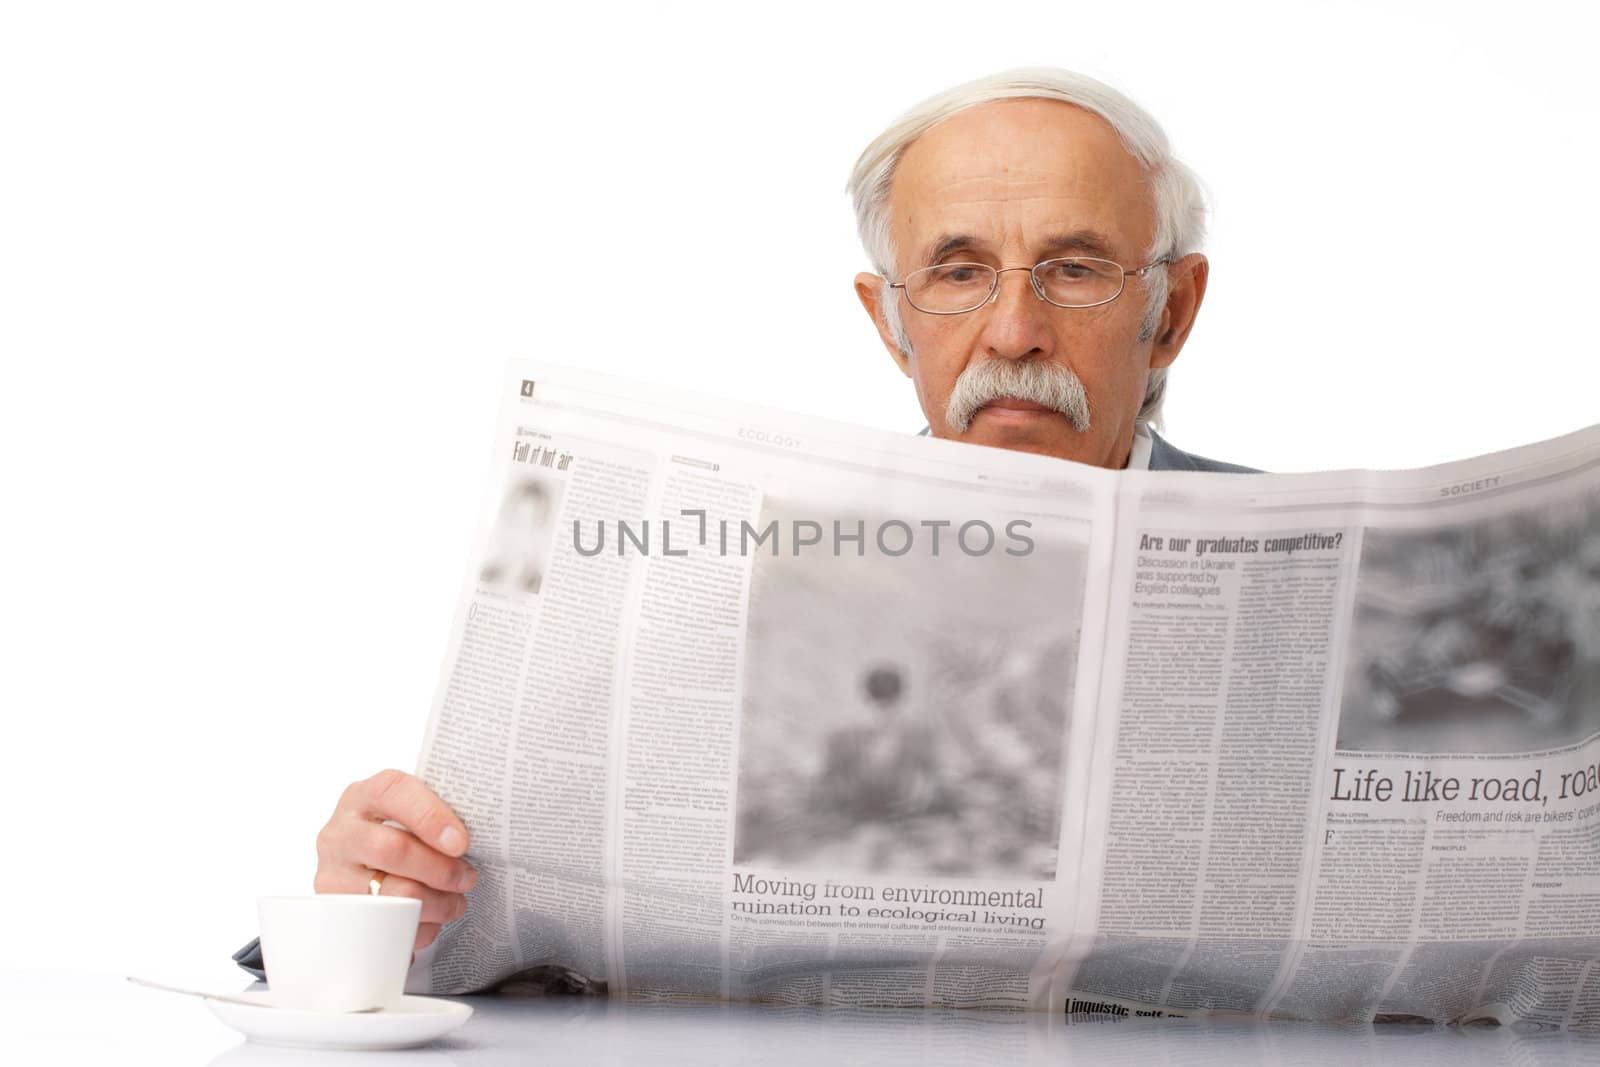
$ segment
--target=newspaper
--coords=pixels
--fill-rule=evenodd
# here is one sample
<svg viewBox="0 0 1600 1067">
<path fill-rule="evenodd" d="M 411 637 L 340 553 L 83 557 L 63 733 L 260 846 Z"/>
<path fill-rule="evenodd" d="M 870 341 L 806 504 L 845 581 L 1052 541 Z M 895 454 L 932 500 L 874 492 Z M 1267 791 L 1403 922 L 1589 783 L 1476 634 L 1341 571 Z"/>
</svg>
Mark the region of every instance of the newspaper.
<svg viewBox="0 0 1600 1067">
<path fill-rule="evenodd" d="M 492 485 L 428 726 L 418 771 L 467 822 L 480 878 L 466 913 L 416 960 L 413 990 L 460 994 L 508 981 L 650 998 L 748 998 L 800 1004 L 979 1006 L 1116 1017 L 1229 1013 L 1322 1020 L 1423 1019 L 1600 1028 L 1600 427 L 1494 455 L 1416 471 L 1248 475 L 1108 471 L 1034 455 L 875 431 L 544 366 L 513 365 L 506 380 Z"/>
</svg>

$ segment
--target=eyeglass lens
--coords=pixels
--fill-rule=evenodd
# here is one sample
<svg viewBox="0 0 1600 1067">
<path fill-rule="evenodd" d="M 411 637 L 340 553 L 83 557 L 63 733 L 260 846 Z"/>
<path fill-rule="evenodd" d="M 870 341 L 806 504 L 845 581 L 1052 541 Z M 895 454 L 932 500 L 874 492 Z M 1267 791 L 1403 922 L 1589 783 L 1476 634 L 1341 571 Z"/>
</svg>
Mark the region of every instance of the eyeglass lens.
<svg viewBox="0 0 1600 1067">
<path fill-rule="evenodd" d="M 908 299 L 919 310 L 936 313 L 955 313 L 973 310 L 988 300 L 997 283 L 999 272 L 989 265 L 973 263 L 949 263 L 925 268 L 908 275 L 904 284 Z M 1036 265 L 1031 272 L 1047 300 L 1061 307 L 1086 307 L 1108 302 L 1120 294 L 1125 276 L 1120 265 L 1106 260 L 1073 257 L 1048 260 Z"/>
</svg>

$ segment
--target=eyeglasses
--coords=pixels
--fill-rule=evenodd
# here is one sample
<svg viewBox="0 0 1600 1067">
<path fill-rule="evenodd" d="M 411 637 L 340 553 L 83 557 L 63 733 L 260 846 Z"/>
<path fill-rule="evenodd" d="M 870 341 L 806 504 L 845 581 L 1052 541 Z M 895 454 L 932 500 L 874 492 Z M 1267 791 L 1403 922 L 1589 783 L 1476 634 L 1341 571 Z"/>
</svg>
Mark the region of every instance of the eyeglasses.
<svg viewBox="0 0 1600 1067">
<path fill-rule="evenodd" d="M 1061 308 L 1089 308 L 1109 303 L 1122 294 L 1128 275 L 1143 276 L 1147 271 L 1171 261 L 1164 258 L 1128 271 L 1113 261 L 1096 258 L 1068 257 L 1044 260 L 1031 267 L 995 268 L 981 263 L 961 262 L 938 264 L 909 273 L 902 283 L 889 283 L 891 288 L 903 289 L 910 304 L 924 313 L 950 315 L 970 312 L 993 300 L 998 295 L 1000 275 L 1008 271 L 1028 270 L 1033 290 L 1040 299 Z"/>
</svg>

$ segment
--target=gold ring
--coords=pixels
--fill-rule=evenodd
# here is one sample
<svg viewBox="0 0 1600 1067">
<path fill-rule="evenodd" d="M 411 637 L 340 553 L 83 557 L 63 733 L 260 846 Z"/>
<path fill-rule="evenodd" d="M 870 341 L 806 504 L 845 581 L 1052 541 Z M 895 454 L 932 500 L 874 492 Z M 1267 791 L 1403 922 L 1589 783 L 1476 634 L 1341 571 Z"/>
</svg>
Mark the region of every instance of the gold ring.
<svg viewBox="0 0 1600 1067">
<path fill-rule="evenodd" d="M 382 884 L 387 875 L 387 872 L 379 871 L 373 871 L 367 885 L 371 896 L 376 896 L 380 895 Z"/>
</svg>

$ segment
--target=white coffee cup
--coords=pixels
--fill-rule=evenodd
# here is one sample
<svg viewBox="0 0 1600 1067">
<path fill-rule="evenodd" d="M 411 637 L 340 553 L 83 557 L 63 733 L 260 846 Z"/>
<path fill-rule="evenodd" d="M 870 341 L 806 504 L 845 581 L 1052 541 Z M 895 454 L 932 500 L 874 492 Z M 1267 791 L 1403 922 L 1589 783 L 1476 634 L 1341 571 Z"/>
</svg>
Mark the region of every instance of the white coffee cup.
<svg viewBox="0 0 1600 1067">
<path fill-rule="evenodd" d="M 374 896 L 366 894 L 321 894 L 313 896 L 263 897 L 258 900 L 261 949 L 272 1002 L 283 1007 L 336 1012 L 396 1007 L 401 1000 L 420 918 L 421 902 L 415 898 Z"/>
</svg>

